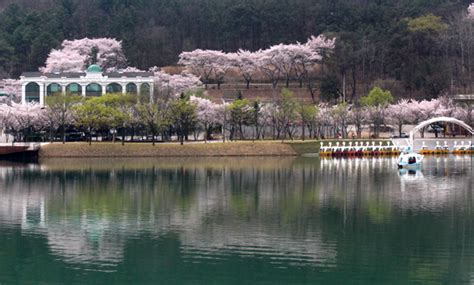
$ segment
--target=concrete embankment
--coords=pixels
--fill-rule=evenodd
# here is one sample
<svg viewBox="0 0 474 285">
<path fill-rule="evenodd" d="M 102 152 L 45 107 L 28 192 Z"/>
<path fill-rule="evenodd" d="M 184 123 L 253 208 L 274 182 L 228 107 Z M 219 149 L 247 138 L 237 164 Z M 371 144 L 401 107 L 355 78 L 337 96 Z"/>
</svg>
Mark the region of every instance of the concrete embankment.
<svg viewBox="0 0 474 285">
<path fill-rule="evenodd" d="M 242 142 L 220 143 L 189 143 L 182 145 L 175 143 L 167 143 L 154 145 L 146 143 L 128 143 L 123 146 L 119 143 L 93 143 L 91 146 L 86 143 L 68 143 L 63 145 L 59 143 L 43 145 L 39 152 L 39 158 L 51 158 L 62 157 L 66 158 L 81 157 L 85 158 L 90 157 L 206 157 L 243 156 L 295 156 L 299 154 L 290 144 L 272 141 L 273 142 L 262 142 Z"/>
</svg>

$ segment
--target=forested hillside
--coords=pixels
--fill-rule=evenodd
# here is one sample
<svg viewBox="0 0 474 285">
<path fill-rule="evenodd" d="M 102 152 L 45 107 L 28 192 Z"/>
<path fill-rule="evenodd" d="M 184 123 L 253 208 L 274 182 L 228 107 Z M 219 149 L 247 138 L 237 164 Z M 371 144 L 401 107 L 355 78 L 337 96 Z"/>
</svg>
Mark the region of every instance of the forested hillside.
<svg viewBox="0 0 474 285">
<path fill-rule="evenodd" d="M 365 93 L 374 83 L 391 84 L 406 96 L 431 98 L 444 93 L 472 92 L 474 57 L 474 19 L 469 20 L 467 9 L 471 1 L 435 0 L 226 0 L 26 0 L 10 1 L 0 0 L 0 77 L 17 77 L 22 71 L 36 70 L 43 65 L 51 49 L 56 48 L 65 39 L 76 39 L 86 37 L 111 37 L 123 41 L 124 50 L 130 65 L 143 69 L 153 66 L 176 65 L 179 53 L 199 48 L 232 51 L 240 49 L 256 50 L 266 48 L 276 43 L 304 42 L 312 35 L 325 34 L 336 39 L 336 47 L 330 63 L 320 74 L 321 91 L 336 94 L 344 82 L 349 98 Z"/>
</svg>

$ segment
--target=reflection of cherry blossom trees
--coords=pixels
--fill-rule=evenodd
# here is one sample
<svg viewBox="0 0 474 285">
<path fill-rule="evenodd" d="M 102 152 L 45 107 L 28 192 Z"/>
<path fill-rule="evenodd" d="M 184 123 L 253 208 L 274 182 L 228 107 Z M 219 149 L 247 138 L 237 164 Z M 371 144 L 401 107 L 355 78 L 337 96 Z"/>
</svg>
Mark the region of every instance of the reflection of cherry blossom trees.
<svg viewBox="0 0 474 285">
<path fill-rule="evenodd" d="M 96 59 L 90 57 L 96 57 L 97 63 L 99 65 L 106 71 L 114 71 L 118 69 L 125 68 L 127 61 L 122 49 L 122 43 L 114 39 L 106 38 L 98 38 L 94 39 L 84 38 L 85 39 L 73 40 L 64 40 L 60 49 L 53 49 L 47 58 L 45 67 L 41 68 L 40 71 L 45 72 L 81 72 Z"/>
</svg>

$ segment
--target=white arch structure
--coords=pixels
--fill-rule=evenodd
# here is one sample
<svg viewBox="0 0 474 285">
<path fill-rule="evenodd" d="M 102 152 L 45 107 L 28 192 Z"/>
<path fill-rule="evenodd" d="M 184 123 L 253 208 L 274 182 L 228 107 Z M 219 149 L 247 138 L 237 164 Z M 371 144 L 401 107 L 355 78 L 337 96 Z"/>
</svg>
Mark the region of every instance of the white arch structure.
<svg viewBox="0 0 474 285">
<path fill-rule="evenodd" d="M 410 142 L 413 147 L 415 133 L 422 129 L 423 128 L 437 122 L 443 122 L 452 123 L 460 126 L 464 128 L 472 134 L 474 134 L 474 129 L 464 122 L 455 118 L 449 117 L 436 117 L 438 118 L 433 118 L 425 121 L 421 123 L 411 130 L 410 134 Z"/>
</svg>

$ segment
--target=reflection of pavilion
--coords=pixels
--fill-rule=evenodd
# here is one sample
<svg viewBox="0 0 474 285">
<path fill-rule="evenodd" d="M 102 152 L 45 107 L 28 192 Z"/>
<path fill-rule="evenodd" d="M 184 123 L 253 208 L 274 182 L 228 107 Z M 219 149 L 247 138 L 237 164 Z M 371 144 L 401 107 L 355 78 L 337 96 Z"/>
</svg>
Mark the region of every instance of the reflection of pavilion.
<svg viewBox="0 0 474 285">
<path fill-rule="evenodd" d="M 53 73 L 27 72 L 23 73 L 20 79 L 22 86 L 22 103 L 31 102 L 37 102 L 44 106 L 46 97 L 59 93 L 67 93 L 90 97 L 100 96 L 107 93 L 125 93 L 138 94 L 142 97 L 149 97 L 153 92 L 153 73 L 149 72 L 116 72 L 104 73 L 98 65 L 92 65 L 83 73 Z"/>
</svg>

